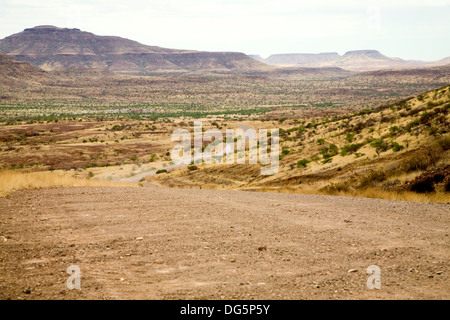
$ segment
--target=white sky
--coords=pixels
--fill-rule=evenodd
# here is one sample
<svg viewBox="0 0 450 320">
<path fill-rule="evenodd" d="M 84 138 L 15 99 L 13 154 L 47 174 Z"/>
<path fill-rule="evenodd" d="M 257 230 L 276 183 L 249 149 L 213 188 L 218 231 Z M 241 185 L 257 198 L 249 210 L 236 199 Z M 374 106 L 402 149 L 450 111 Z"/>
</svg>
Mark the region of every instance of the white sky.
<svg viewBox="0 0 450 320">
<path fill-rule="evenodd" d="M 27 28 L 42 25 L 76 28 L 100 35 L 115 35 L 138 41 L 144 44 L 171 48 L 216 51 L 237 51 L 249 54 L 259 54 L 264 57 L 277 53 L 314 53 L 335 51 L 342 54 L 349 50 L 375 49 L 389 56 L 421 60 L 436 60 L 450 56 L 450 0 L 331 0 L 327 1 L 311 0 L 166 0 L 78 0 L 0 0 L 0 39 Z"/>
</svg>

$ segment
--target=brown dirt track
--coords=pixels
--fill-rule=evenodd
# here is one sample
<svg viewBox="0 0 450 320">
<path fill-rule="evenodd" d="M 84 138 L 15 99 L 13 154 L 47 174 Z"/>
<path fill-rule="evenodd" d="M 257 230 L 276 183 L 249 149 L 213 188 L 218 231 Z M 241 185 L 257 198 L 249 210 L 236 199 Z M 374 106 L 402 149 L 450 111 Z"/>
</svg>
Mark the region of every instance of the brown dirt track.
<svg viewBox="0 0 450 320">
<path fill-rule="evenodd" d="M 0 201 L 0 299 L 450 299 L 449 262 L 449 221 L 450 205 L 359 198 L 233 191 L 167 189 L 147 185 L 143 188 L 89 187 L 18 191 Z M 374 264 L 381 268 L 381 290 L 368 290 L 366 268 Z M 71 265 L 78 265 L 81 270 L 81 290 L 68 290 L 66 269 Z"/>
</svg>

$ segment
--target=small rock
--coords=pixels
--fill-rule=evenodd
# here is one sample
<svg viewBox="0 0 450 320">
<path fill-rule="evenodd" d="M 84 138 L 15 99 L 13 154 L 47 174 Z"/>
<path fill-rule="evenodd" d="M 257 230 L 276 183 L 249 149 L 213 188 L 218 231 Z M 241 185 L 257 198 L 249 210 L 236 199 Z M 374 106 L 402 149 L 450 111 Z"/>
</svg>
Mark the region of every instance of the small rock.
<svg viewBox="0 0 450 320">
<path fill-rule="evenodd" d="M 29 289 L 24 290 L 23 292 L 26 294 L 31 294 L 31 289 L 27 288 Z"/>
<path fill-rule="evenodd" d="M 137 237 L 136 240 L 143 240 L 145 238 L 141 237 Z"/>
<path fill-rule="evenodd" d="M 349 268 L 348 273 L 354 273 L 358 271 L 357 269 L 350 269 Z"/>
<path fill-rule="evenodd" d="M 436 272 L 436 274 L 440 275 L 444 272 L 443 271 L 440 271 Z"/>
<path fill-rule="evenodd" d="M 267 246 L 260 246 L 262 247 L 258 247 L 258 251 L 267 251 Z"/>
<path fill-rule="evenodd" d="M 353 221 L 349 219 L 344 219 L 344 222 L 346 223 L 350 223 Z"/>
</svg>

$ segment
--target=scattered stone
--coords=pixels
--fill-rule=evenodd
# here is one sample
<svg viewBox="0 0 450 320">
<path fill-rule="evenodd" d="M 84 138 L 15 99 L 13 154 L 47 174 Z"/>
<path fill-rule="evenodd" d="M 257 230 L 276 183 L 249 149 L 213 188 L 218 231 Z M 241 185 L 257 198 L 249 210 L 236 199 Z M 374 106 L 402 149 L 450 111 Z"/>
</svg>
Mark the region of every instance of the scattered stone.
<svg viewBox="0 0 450 320">
<path fill-rule="evenodd" d="M 137 237 L 136 240 L 143 240 L 145 238 L 141 237 Z"/>
<path fill-rule="evenodd" d="M 349 219 L 344 219 L 344 222 L 346 223 L 350 223 L 353 221 Z"/>
<path fill-rule="evenodd" d="M 354 273 L 358 271 L 357 269 L 350 269 L 349 268 L 348 273 Z"/>
<path fill-rule="evenodd" d="M 258 251 L 267 251 L 267 246 L 260 246 L 262 247 L 258 247 Z"/>
<path fill-rule="evenodd" d="M 31 294 L 31 289 L 28 288 L 23 291 L 25 294 Z"/>
<path fill-rule="evenodd" d="M 436 274 L 440 275 L 444 272 L 443 271 L 440 271 L 436 272 Z"/>
</svg>

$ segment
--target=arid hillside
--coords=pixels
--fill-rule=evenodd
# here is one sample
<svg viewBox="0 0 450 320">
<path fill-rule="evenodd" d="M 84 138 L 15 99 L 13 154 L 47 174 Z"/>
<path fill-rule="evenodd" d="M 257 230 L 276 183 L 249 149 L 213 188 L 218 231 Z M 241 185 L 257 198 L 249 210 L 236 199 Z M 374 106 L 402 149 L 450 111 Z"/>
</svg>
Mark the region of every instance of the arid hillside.
<svg viewBox="0 0 450 320">
<path fill-rule="evenodd" d="M 444 202 L 449 201 L 450 181 L 450 138 L 449 134 L 450 122 L 450 85 L 395 103 L 344 115 L 340 115 L 282 120 L 243 121 L 250 128 L 280 128 L 280 167 L 278 173 L 272 176 L 264 176 L 260 174 L 260 165 L 239 165 L 209 164 L 197 165 L 147 178 L 167 186 L 197 188 L 214 188 L 296 192 L 320 192 L 332 194 L 348 194 L 370 196 L 402 197 L 419 200 L 424 195 L 440 198 Z M 224 125 L 218 122 L 217 126 Z"/>
<path fill-rule="evenodd" d="M 26 89 L 27 87 L 23 85 L 34 83 L 40 83 L 44 81 L 49 79 L 48 74 L 43 70 L 28 63 L 18 61 L 4 54 L 0 54 L 0 85 L 4 88 L 17 88 Z"/>
</svg>

